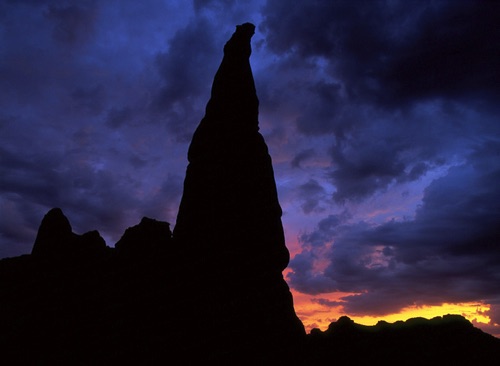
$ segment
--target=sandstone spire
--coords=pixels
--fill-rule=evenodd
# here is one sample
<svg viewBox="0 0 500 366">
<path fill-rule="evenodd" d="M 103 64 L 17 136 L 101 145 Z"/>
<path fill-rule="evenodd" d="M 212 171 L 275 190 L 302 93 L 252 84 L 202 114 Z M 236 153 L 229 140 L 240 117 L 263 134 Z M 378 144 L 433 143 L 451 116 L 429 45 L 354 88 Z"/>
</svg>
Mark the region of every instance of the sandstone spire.
<svg viewBox="0 0 500 366">
<path fill-rule="evenodd" d="M 215 252 L 222 261 L 237 261 L 239 266 L 257 266 L 281 272 L 288 264 L 289 256 L 285 243 L 281 219 L 282 212 L 278 200 L 271 159 L 265 142 L 258 130 L 258 101 L 249 59 L 251 52 L 250 41 L 255 29 L 254 25 L 246 23 L 237 27 L 236 31 L 224 47 L 224 57 L 214 79 L 210 100 L 207 105 L 205 115 L 194 134 L 188 153 L 189 164 L 184 185 L 184 192 L 173 236 L 179 244 L 188 246 L 194 251 L 193 255 L 205 257 Z"/>
<path fill-rule="evenodd" d="M 244 357 L 252 357 L 252 362 L 261 359 L 271 364 L 297 363 L 305 334 L 304 327 L 294 312 L 292 296 L 282 274 L 289 261 L 289 253 L 286 247 L 281 219 L 282 212 L 278 200 L 271 158 L 258 126 L 258 101 L 249 59 L 251 52 L 250 41 L 255 29 L 254 25 L 247 23 L 239 26 L 224 47 L 224 57 L 214 79 L 211 95 L 205 114 L 193 136 L 188 155 L 189 164 L 186 173 L 183 195 L 173 235 L 183 277 L 190 285 L 182 287 L 190 291 L 181 297 L 190 300 L 181 307 L 189 314 L 196 313 L 203 323 L 196 322 L 199 331 L 211 334 L 211 340 L 204 340 L 201 346 L 217 358 L 241 362 Z M 188 353 L 204 354 L 199 348 Z"/>
<path fill-rule="evenodd" d="M 60 208 L 52 208 L 44 217 L 38 231 L 32 251 L 32 255 L 39 258 L 43 258 L 51 260 L 74 261 L 88 260 L 97 258 L 103 255 L 106 249 L 106 245 L 104 240 L 96 230 L 85 233 L 80 235 L 73 233 L 71 224 Z"/>
</svg>

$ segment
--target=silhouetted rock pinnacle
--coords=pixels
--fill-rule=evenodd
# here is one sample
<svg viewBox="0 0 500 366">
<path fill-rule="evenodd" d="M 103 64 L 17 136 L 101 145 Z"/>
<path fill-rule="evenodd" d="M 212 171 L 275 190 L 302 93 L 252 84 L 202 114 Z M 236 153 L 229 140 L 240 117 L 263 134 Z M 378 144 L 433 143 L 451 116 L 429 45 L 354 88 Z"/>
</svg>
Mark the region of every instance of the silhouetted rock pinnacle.
<svg viewBox="0 0 500 366">
<path fill-rule="evenodd" d="M 44 217 L 38 231 L 32 251 L 32 255 L 40 258 L 51 259 L 59 259 L 66 260 L 70 259 L 77 260 L 91 259 L 101 256 L 106 248 L 105 240 L 100 236 L 99 231 L 91 231 L 82 235 L 78 235 L 72 232 L 72 228 L 70 223 L 60 208 L 53 208 Z"/>
<path fill-rule="evenodd" d="M 247 268 L 265 268 L 281 271 L 287 266 L 290 257 L 285 243 L 281 219 L 282 212 L 278 200 L 271 159 L 263 137 L 258 131 L 258 101 L 249 60 L 251 51 L 250 40 L 254 32 L 254 25 L 247 23 L 237 27 L 236 31 L 224 47 L 224 57 L 214 79 L 210 100 L 207 105 L 205 115 L 194 134 L 188 153 L 189 164 L 186 175 L 183 195 L 174 232 L 175 239 L 179 245 L 189 246 L 193 250 L 192 256 L 202 258 L 217 252 L 216 260 L 227 265 L 228 261 Z"/>
<path fill-rule="evenodd" d="M 57 255 L 65 251 L 68 244 L 67 243 L 73 239 L 72 227 L 60 208 L 53 208 L 45 215 L 40 225 L 34 244 L 32 251 L 32 255 L 39 256 L 48 256 Z"/>
<path fill-rule="evenodd" d="M 278 199 L 271 158 L 258 126 L 258 101 L 249 59 L 251 52 L 250 41 L 255 29 L 254 25 L 247 23 L 239 26 L 224 47 L 224 57 L 214 79 L 211 94 L 205 114 L 193 136 L 188 155 L 189 162 L 184 183 L 184 189 L 173 237 L 182 262 L 187 264 L 188 272 L 186 278 L 192 277 L 192 287 L 196 287 L 196 305 L 203 301 L 203 307 L 195 309 L 204 320 L 203 328 L 214 336 L 213 341 L 205 341 L 203 349 L 210 349 L 216 360 L 223 355 L 225 360 L 241 361 L 243 354 L 252 355 L 252 360 L 263 359 L 268 365 L 272 361 L 297 360 L 299 349 L 305 335 L 303 325 L 295 314 L 291 294 L 282 274 L 289 261 L 289 253 L 286 247 L 281 219 L 282 212 Z"/>
</svg>

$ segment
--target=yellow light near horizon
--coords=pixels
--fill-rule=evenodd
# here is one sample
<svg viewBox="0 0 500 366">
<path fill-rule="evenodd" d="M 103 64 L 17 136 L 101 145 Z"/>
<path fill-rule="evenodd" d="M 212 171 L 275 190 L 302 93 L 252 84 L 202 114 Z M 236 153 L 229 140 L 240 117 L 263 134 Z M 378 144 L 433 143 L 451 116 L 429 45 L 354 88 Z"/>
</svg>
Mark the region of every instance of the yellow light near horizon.
<svg viewBox="0 0 500 366">
<path fill-rule="evenodd" d="M 490 322 L 490 318 L 484 314 L 491 308 L 486 304 L 475 303 L 462 303 L 452 304 L 446 303 L 439 305 L 434 305 L 414 306 L 403 309 L 399 313 L 387 315 L 379 317 L 364 316 L 360 317 L 356 316 L 352 316 L 351 319 L 360 324 L 367 325 L 374 325 L 380 320 L 384 320 L 391 323 L 401 320 L 405 321 L 407 319 L 419 317 L 429 319 L 450 314 L 461 315 L 470 321 L 474 320 L 479 323 L 487 324 Z"/>
<path fill-rule="evenodd" d="M 402 309 L 400 312 L 381 316 L 358 316 L 345 313 L 341 304 L 341 297 L 348 295 L 347 293 L 340 293 L 322 294 L 318 297 L 330 302 L 329 306 L 320 302 L 313 296 L 297 292 L 292 290 L 294 298 L 294 304 L 297 315 L 303 323 L 307 332 L 314 328 L 318 328 L 322 330 L 326 330 L 331 322 L 335 321 L 340 317 L 346 315 L 357 323 L 364 325 L 374 325 L 379 321 L 383 320 L 392 323 L 400 320 L 405 321 L 411 318 L 422 317 L 428 319 L 449 314 L 461 315 L 470 321 L 474 321 L 485 325 L 490 323 L 490 319 L 487 314 L 491 307 L 487 304 L 474 302 L 466 303 L 455 303 L 457 304 L 446 303 L 439 305 L 431 305 L 413 306 Z M 332 306 L 332 302 L 339 302 L 338 306 Z"/>
</svg>

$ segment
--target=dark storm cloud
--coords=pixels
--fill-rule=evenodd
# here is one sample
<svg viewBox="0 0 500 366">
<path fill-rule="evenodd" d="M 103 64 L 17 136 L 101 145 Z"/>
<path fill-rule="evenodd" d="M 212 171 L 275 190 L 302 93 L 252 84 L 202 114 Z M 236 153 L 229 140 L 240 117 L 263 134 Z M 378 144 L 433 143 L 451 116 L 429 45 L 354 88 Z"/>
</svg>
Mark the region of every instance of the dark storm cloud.
<svg viewBox="0 0 500 366">
<path fill-rule="evenodd" d="M 54 198 L 57 194 L 58 186 L 58 177 L 55 172 L 57 168 L 54 157 L 47 154 L 44 156 L 36 155 L 21 156 L 2 148 L 1 151 L 1 163 L 2 175 L 1 188 L 3 192 L 15 193 L 29 198 L 30 200 L 35 199 L 43 203 Z M 38 184 L 49 182 L 53 184 L 44 184 L 42 188 Z"/>
<path fill-rule="evenodd" d="M 315 150 L 310 148 L 311 149 L 306 149 L 301 151 L 295 155 L 291 162 L 291 167 L 294 168 L 300 168 L 302 163 L 303 162 L 315 156 Z"/>
<path fill-rule="evenodd" d="M 274 1 L 266 3 L 262 28 L 266 33 L 266 44 L 269 50 L 279 56 L 273 66 L 274 70 L 285 69 L 290 76 L 285 83 L 278 73 L 268 76 L 270 85 L 265 88 L 264 101 L 292 112 L 298 132 L 308 136 L 332 135 L 330 177 L 336 189 L 334 196 L 335 202 L 359 201 L 385 190 L 393 184 L 415 181 L 432 169 L 449 162 L 471 144 L 466 138 L 480 134 L 486 136 L 492 124 L 491 119 L 484 117 L 489 108 L 494 108 L 500 89 L 500 70 L 496 65 L 500 55 L 498 20 L 500 16 L 500 6 L 496 2 L 452 1 L 355 1 Z M 473 119 L 467 116 L 467 108 L 483 115 Z M 460 140 L 464 147 L 456 146 Z"/>
<path fill-rule="evenodd" d="M 2 225 L 2 241 L 0 245 L 0 257 L 19 255 L 21 253 L 29 253 L 36 234 L 36 230 L 44 214 L 52 207 L 61 207 L 69 219 L 75 232 L 80 233 L 97 229 L 106 237 L 108 245 L 112 246 L 127 227 L 138 223 L 142 216 L 164 219 L 175 215 L 182 188 L 182 178 L 175 174 L 167 174 L 162 183 L 158 181 L 159 189 L 144 198 L 136 192 L 141 190 L 141 173 L 150 171 L 142 169 L 151 163 L 134 155 L 130 157 L 135 168 L 121 171 L 117 170 L 96 169 L 93 162 L 81 151 L 75 151 L 62 154 L 56 151 L 15 153 L 0 148 L 1 165 L 0 174 L 2 178 L 0 184 L 2 213 L 10 216 Z"/>
<path fill-rule="evenodd" d="M 0 258 L 13 257 L 22 254 L 30 253 L 35 236 L 39 218 L 34 219 L 37 215 L 32 215 L 32 206 L 28 205 L 24 205 L 20 202 L 15 204 L 3 199 L 0 203 L 0 209 L 2 213 L 2 219 L 0 222 Z"/>
<path fill-rule="evenodd" d="M 319 305 L 324 305 L 330 307 L 342 306 L 342 302 L 338 301 L 334 301 L 322 298 L 313 298 L 312 297 L 311 302 L 321 304 Z"/>
<path fill-rule="evenodd" d="M 133 113 L 132 109 L 127 106 L 126 107 L 120 108 L 113 107 L 108 111 L 106 120 L 106 124 L 111 128 L 119 128 L 126 124 L 126 123 L 130 121 Z"/>
<path fill-rule="evenodd" d="M 81 43 L 87 40 L 93 32 L 94 22 L 97 10 L 95 6 L 89 5 L 85 7 L 75 5 L 61 6 L 50 5 L 45 14 L 48 19 L 54 22 L 54 25 L 52 31 L 52 35 L 57 41 L 69 44 Z"/>
<path fill-rule="evenodd" d="M 289 267 L 293 269 L 293 274 L 289 274 L 288 279 L 292 278 L 291 286 L 298 291 L 314 295 L 336 291 L 336 283 L 330 279 L 315 271 L 314 272 L 313 263 L 320 257 L 312 250 L 304 250 L 300 253 L 296 254 L 290 263 Z"/>
<path fill-rule="evenodd" d="M 313 211 L 324 211 L 319 206 L 320 202 L 325 200 L 326 196 L 326 191 L 317 181 L 313 179 L 309 179 L 309 181 L 303 184 L 298 187 L 299 196 L 303 201 L 301 206 L 302 210 L 305 214 L 309 214 Z"/>
<path fill-rule="evenodd" d="M 124 209 L 134 203 L 132 198 L 121 191 L 119 181 L 109 172 L 97 172 L 81 159 L 79 164 L 68 164 L 73 158 L 61 156 L 54 152 L 40 153 L 32 153 L 28 151 L 22 154 L 11 152 L 2 148 L 1 172 L 2 177 L 0 188 L 5 199 L 2 205 L 6 208 L 6 212 L 12 211 L 22 218 L 15 222 L 17 235 L 7 235 L 8 241 L 1 244 L 0 255 L 5 256 L 19 254 L 20 247 L 13 240 L 17 239 L 19 243 L 25 243 L 30 235 L 33 241 L 33 230 L 37 229 L 40 221 L 45 213 L 43 208 L 60 207 L 69 215 L 74 227 L 86 231 L 99 227 L 105 231 L 109 231 L 114 226 L 122 221 Z M 25 246 L 24 250 L 32 248 Z M 100 205 L 106 201 L 106 205 Z"/>
<path fill-rule="evenodd" d="M 339 214 L 332 214 L 325 218 L 319 221 L 317 229 L 313 231 L 302 234 L 299 239 L 302 244 L 307 247 L 309 245 L 313 247 L 320 248 L 324 247 L 327 243 L 331 242 L 332 238 L 337 234 L 339 226 L 347 221 L 350 217 L 349 211 L 345 211 Z"/>
<path fill-rule="evenodd" d="M 361 115 L 356 127 L 342 138 L 336 138 L 330 149 L 332 165 L 329 174 L 336 189 L 333 197 L 336 202 L 354 201 L 358 202 L 379 192 L 384 192 L 395 183 L 405 183 L 417 180 L 436 167 L 449 163 L 457 152 L 463 153 L 472 145 L 471 136 L 486 134 L 483 129 L 493 131 L 497 128 L 489 121 L 477 121 L 459 110 L 446 109 L 439 101 L 408 112 L 391 114 L 378 111 L 368 108 L 364 111 L 370 115 L 365 120 Z"/>
<path fill-rule="evenodd" d="M 352 146 L 360 141 L 354 141 L 344 150 L 342 144 L 332 147 L 332 161 L 339 167 L 330 174 L 336 184 L 336 190 L 334 197 L 337 201 L 342 202 L 345 198 L 354 199 L 359 199 L 370 195 L 379 189 L 387 187 L 395 178 L 400 176 L 404 173 L 405 165 L 394 156 L 394 146 L 387 144 L 383 141 L 375 141 L 371 140 L 369 145 Z"/>
<path fill-rule="evenodd" d="M 277 119 L 276 124 L 283 120 L 291 120 L 301 134 L 312 137 L 331 133 L 342 134 L 345 127 L 343 123 L 345 119 L 341 121 L 337 118 L 344 108 L 343 104 L 345 100 L 340 85 L 322 73 L 324 66 L 319 59 L 303 59 L 296 55 L 286 54 L 278 58 L 268 67 L 256 74 L 256 84 L 259 90 L 260 108 L 263 113 L 283 113 L 282 117 Z"/>
<path fill-rule="evenodd" d="M 99 19 L 98 14 L 98 9 L 94 1 L 82 1 L 75 5 L 62 5 L 56 1 L 39 1 L 26 6 L 20 3 L 3 3 L 0 7 L 0 17 L 2 24 L 2 56 L 0 60 L 0 84 L 4 100 L 23 103 L 30 102 L 36 103 L 40 98 L 45 99 L 53 94 L 55 87 L 61 87 L 62 82 L 66 81 L 66 85 L 77 80 L 82 63 L 77 60 L 83 49 L 91 43 L 96 35 L 96 23 Z"/>
<path fill-rule="evenodd" d="M 493 324 L 500 324 L 500 296 L 495 299 L 496 300 L 491 302 L 492 307 L 488 313 L 490 317 Z M 492 330 L 492 334 L 496 334 L 494 333 L 498 330 L 494 330 L 493 332 Z"/>
<path fill-rule="evenodd" d="M 65 155 L 56 152 L 15 154 L 2 149 L 2 191 L 21 196 L 34 203 L 46 206 L 59 206 L 64 204 L 77 206 L 82 205 L 82 211 L 94 212 L 95 206 L 105 199 L 112 206 L 116 204 L 125 205 L 129 203 L 133 203 L 133 199 L 119 190 L 120 185 L 118 181 L 119 175 L 101 170 L 97 170 L 93 167 L 91 162 L 86 160 L 84 155 L 72 156 L 71 152 Z"/>
<path fill-rule="evenodd" d="M 301 57 L 322 57 L 328 60 L 331 73 L 342 80 L 351 99 L 368 100 L 386 105 L 393 105 L 438 97 L 459 97 L 474 92 L 480 95 L 498 96 L 500 76 L 496 61 L 500 55 L 496 40 L 500 37 L 500 31 L 497 25 L 500 17 L 500 6 L 497 2 L 479 1 L 397 1 L 393 2 L 371 1 L 300 1 L 291 3 L 286 1 L 271 1 L 266 6 L 263 27 L 267 32 L 267 40 L 269 48 L 278 54 L 294 52 Z"/>
<path fill-rule="evenodd" d="M 204 9 L 212 9 L 221 10 L 224 8 L 232 7 L 235 3 L 235 0 L 193 0 L 193 5 L 196 12 L 198 12 Z"/>
<path fill-rule="evenodd" d="M 159 53 L 156 58 L 157 66 L 162 79 L 163 85 L 158 95 L 157 106 L 169 115 L 170 128 L 176 133 L 181 135 L 193 130 L 195 122 L 202 118 L 204 103 L 197 98 L 208 99 L 212 79 L 222 56 L 222 46 L 216 43 L 216 35 L 220 37 L 215 30 L 214 24 L 203 16 L 192 21 L 185 27 L 177 31 L 169 43 L 168 51 Z"/>
<path fill-rule="evenodd" d="M 498 286 L 500 267 L 500 238 L 498 230 L 500 226 L 500 192 L 497 186 L 500 176 L 500 169 L 497 162 L 500 158 L 500 143 L 493 139 L 477 147 L 471 154 L 465 164 L 450 168 L 447 175 L 434 181 L 425 191 L 423 202 L 413 221 L 393 221 L 377 226 L 362 222 L 355 224 L 342 224 L 333 218 L 318 226 L 317 230 L 302 236 L 304 250 L 309 261 L 315 256 L 314 247 L 324 250 L 326 242 L 334 242 L 326 256 L 331 262 L 322 275 L 313 269 L 313 265 L 305 260 L 291 263 L 292 272 L 289 277 L 292 286 L 307 293 L 316 294 L 327 289 L 360 294 L 343 297 L 345 311 L 351 314 L 365 314 L 380 315 L 396 312 L 406 306 L 424 304 L 438 304 L 446 302 L 486 301 L 500 297 Z M 319 283 L 320 287 L 313 287 Z"/>
<path fill-rule="evenodd" d="M 88 88 L 82 87 L 78 87 L 73 90 L 70 94 L 73 103 L 72 107 L 83 113 L 93 115 L 99 115 L 103 111 L 105 102 L 105 91 L 102 85 L 96 85 Z"/>
<path fill-rule="evenodd" d="M 341 98 L 339 94 L 340 90 L 340 85 L 335 83 L 319 81 L 318 82 L 309 86 L 307 91 L 309 95 L 313 95 L 315 99 L 308 99 L 304 112 L 296 121 L 299 131 L 306 135 L 320 135 L 322 134 L 336 132 L 337 125 L 332 121 L 338 112 L 339 106 L 341 102 Z"/>
<path fill-rule="evenodd" d="M 189 23 L 186 27 L 176 32 L 174 36 L 169 42 L 169 48 L 167 52 L 158 54 L 157 59 L 158 67 L 165 84 L 162 90 L 162 106 L 166 107 L 171 107 L 175 102 L 197 94 L 205 90 L 211 81 L 212 75 L 220 60 L 212 55 L 217 54 L 217 49 L 214 37 L 214 26 L 205 18 L 203 17 Z"/>
</svg>

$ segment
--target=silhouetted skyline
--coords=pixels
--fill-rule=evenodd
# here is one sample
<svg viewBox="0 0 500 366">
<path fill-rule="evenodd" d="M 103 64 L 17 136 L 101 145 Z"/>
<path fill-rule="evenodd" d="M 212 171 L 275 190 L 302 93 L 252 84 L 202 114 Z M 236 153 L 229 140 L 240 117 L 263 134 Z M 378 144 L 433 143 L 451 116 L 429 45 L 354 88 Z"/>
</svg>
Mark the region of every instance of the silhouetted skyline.
<svg viewBox="0 0 500 366">
<path fill-rule="evenodd" d="M 1 199 L 0 258 L 30 253 L 41 218 L 52 207 L 61 207 L 70 218 L 76 234 L 98 229 L 108 245 L 116 244 L 124 230 L 146 216 L 170 222 L 173 228 L 182 191 L 188 144 L 204 110 L 224 42 L 233 33 L 234 25 L 250 21 L 257 25 L 251 61 L 260 103 L 260 128 L 272 155 L 287 244 L 291 255 L 287 280 L 295 294 L 296 310 L 307 326 L 324 326 L 339 315 L 385 317 L 410 306 L 456 304 L 457 312 L 469 310 L 468 319 L 489 317 L 491 324 L 477 324 L 490 333 L 499 334 L 500 314 L 499 188 L 500 127 L 498 121 L 499 72 L 497 68 L 500 8 L 495 2 L 453 1 L 401 1 L 388 4 L 375 1 L 254 1 L 249 4 L 227 1 L 159 2 L 113 2 L 79 1 L 71 5 L 59 0 L 3 2 L 0 6 L 1 36 L 0 65 L 0 195 Z"/>
</svg>

